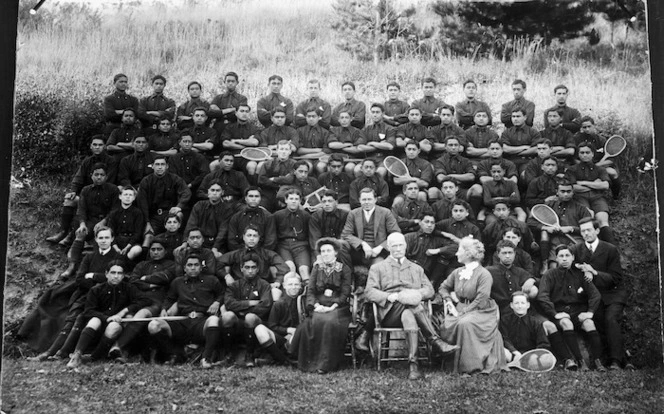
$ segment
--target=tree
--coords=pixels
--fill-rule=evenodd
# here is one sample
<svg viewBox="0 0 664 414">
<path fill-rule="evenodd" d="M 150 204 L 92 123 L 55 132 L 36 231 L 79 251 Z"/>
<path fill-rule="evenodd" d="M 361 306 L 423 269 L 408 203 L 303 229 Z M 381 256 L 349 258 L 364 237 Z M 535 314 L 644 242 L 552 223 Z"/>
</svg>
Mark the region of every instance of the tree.
<svg viewBox="0 0 664 414">
<path fill-rule="evenodd" d="M 625 27 L 625 41 L 630 29 L 640 31 L 645 31 L 645 5 L 643 0 L 595 0 L 590 2 L 592 11 L 594 12 L 601 13 L 603 17 L 611 23 L 611 36 L 610 43 L 614 44 L 614 27 L 616 23 L 622 23 Z"/>
</svg>

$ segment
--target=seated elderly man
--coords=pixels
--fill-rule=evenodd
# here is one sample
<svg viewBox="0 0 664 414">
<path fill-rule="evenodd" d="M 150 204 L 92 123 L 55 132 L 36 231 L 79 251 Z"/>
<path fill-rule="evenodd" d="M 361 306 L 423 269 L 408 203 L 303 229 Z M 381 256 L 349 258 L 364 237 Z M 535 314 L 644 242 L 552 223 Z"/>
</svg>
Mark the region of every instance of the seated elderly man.
<svg viewBox="0 0 664 414">
<path fill-rule="evenodd" d="M 366 289 L 366 295 L 368 300 L 377 304 L 378 308 L 378 315 L 385 327 L 403 327 L 406 332 L 406 341 L 408 345 L 408 358 L 410 365 L 410 372 L 409 379 L 414 380 L 422 378 L 417 364 L 418 333 L 419 329 L 435 350 L 444 355 L 455 351 L 458 347 L 444 342 L 438 335 L 421 301 L 432 299 L 434 295 L 433 287 L 421 267 L 405 258 L 406 246 L 405 237 L 399 233 L 391 233 L 387 239 L 387 244 L 390 255 L 386 260 L 374 265 L 370 269 Z M 370 319 L 365 326 L 366 331 L 358 338 L 359 342 L 366 342 L 376 322 Z M 366 346 L 358 346 L 359 349 L 366 349 Z"/>
</svg>

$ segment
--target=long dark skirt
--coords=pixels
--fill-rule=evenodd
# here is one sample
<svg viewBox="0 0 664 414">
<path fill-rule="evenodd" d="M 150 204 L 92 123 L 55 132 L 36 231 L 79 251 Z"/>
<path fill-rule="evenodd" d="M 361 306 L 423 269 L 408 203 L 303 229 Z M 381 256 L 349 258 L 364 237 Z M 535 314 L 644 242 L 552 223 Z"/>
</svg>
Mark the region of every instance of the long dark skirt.
<svg viewBox="0 0 664 414">
<path fill-rule="evenodd" d="M 320 369 L 327 372 L 337 370 L 343 358 L 348 329 L 351 319 L 350 310 L 346 307 L 325 313 L 314 312 L 298 326 L 292 340 L 291 348 L 297 356 L 299 369 L 308 372 L 314 372 Z"/>
</svg>

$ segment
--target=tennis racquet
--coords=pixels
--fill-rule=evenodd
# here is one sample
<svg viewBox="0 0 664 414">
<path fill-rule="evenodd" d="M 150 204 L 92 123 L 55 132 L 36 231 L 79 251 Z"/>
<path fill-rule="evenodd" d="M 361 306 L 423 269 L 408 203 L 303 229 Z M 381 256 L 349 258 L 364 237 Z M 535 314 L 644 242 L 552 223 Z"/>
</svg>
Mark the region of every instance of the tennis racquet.
<svg viewBox="0 0 664 414">
<path fill-rule="evenodd" d="M 531 210 L 532 217 L 545 226 L 553 227 L 559 230 L 561 226 L 560 225 L 559 218 L 554 210 L 550 207 L 544 204 L 538 204 L 533 206 Z M 566 233 L 562 233 L 566 236 L 573 242 L 576 243 L 576 241 L 573 237 Z"/>
<path fill-rule="evenodd" d="M 609 158 L 615 157 L 619 155 L 623 152 L 627 145 L 626 140 L 622 137 L 617 135 L 613 135 L 605 142 L 604 149 L 604 155 L 598 163 L 602 162 Z"/>
<path fill-rule="evenodd" d="M 522 354 L 520 358 L 514 360 L 506 365 L 510 368 L 516 368 L 526 372 L 547 372 L 552 370 L 555 366 L 557 361 L 554 355 L 549 351 L 545 349 L 533 349 Z"/>
<path fill-rule="evenodd" d="M 272 154 L 272 149 L 265 147 L 256 147 L 254 148 L 246 148 L 242 149 L 239 155 L 244 158 L 251 161 L 257 161 L 255 162 L 265 161 L 271 158 Z"/>
<path fill-rule="evenodd" d="M 330 158 L 332 154 L 326 154 L 321 156 L 314 154 L 312 155 L 306 155 L 293 157 L 293 159 L 298 160 L 308 160 L 312 161 L 317 160 L 324 163 L 329 163 Z M 346 154 L 341 154 L 344 163 L 353 162 L 360 162 L 364 160 L 363 158 L 351 158 Z"/>
<path fill-rule="evenodd" d="M 125 318 L 121 319 L 121 322 L 148 322 L 157 320 L 170 321 L 175 321 L 191 319 L 193 318 L 189 316 L 166 316 L 164 317 L 156 317 L 134 318 Z"/>
<path fill-rule="evenodd" d="M 324 192 L 328 190 L 325 186 L 322 187 L 306 196 L 303 208 L 308 210 L 312 208 L 315 209 L 321 203 Z"/>
<path fill-rule="evenodd" d="M 389 173 L 396 177 L 401 178 L 412 178 L 404 162 L 396 157 L 392 156 L 387 156 L 383 162 L 384 167 L 386 168 Z"/>
</svg>

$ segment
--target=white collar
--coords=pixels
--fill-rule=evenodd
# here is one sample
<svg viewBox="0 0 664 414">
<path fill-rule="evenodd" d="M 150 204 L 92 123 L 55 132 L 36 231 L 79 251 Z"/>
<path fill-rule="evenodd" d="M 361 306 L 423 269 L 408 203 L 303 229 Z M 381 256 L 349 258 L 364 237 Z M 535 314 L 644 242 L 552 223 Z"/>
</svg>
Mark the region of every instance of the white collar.
<svg viewBox="0 0 664 414">
<path fill-rule="evenodd" d="M 596 238 L 594 242 L 592 243 L 586 243 L 586 247 L 593 252 L 596 251 L 597 248 L 599 243 L 599 238 Z"/>
<path fill-rule="evenodd" d="M 479 266 L 479 262 L 475 261 L 468 263 L 460 270 L 460 279 L 463 280 L 469 280 L 473 273 L 474 269 L 475 269 Z"/>
<path fill-rule="evenodd" d="M 377 207 L 375 207 L 368 211 L 364 210 L 362 210 L 367 221 L 369 221 L 376 208 Z"/>
<path fill-rule="evenodd" d="M 105 250 L 99 249 L 99 251 L 102 256 L 107 254 L 111 249 L 110 246 L 109 248 Z"/>
</svg>

